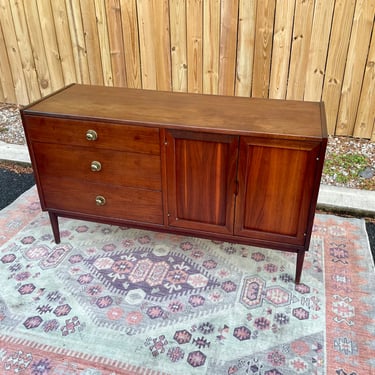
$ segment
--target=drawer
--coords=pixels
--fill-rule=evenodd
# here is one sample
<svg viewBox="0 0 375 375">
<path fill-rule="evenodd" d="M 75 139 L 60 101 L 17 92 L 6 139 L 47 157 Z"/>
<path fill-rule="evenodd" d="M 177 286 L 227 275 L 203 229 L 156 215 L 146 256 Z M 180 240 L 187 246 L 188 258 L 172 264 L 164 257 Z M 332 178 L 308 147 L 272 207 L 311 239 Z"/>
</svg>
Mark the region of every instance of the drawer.
<svg viewBox="0 0 375 375">
<path fill-rule="evenodd" d="M 34 141 L 70 145 L 85 146 L 95 148 L 102 148 L 123 151 L 137 152 L 157 155 L 160 154 L 160 148 L 159 129 L 133 125 L 118 124 L 81 120 L 66 119 L 49 117 L 33 116 L 24 116 L 24 126 L 26 134 L 29 140 Z M 97 137 L 88 135 L 88 131 L 90 135 L 95 133 Z"/>
<path fill-rule="evenodd" d="M 100 149 L 91 149 L 83 147 L 74 147 L 63 145 L 34 142 L 32 145 L 37 164 L 37 168 L 39 175 L 44 176 L 66 177 L 84 180 L 89 182 L 111 184 L 140 188 L 156 190 L 161 190 L 161 169 L 160 156 L 156 155 L 130 152 L 123 152 Z"/>
<path fill-rule="evenodd" d="M 91 215 L 104 218 L 156 224 L 163 224 L 162 193 L 154 191 L 115 186 L 100 184 L 94 184 L 71 180 L 48 177 L 41 177 L 41 183 L 43 194 L 42 202 L 45 209 L 59 210 L 74 213 Z M 104 205 L 98 205 L 95 200 L 99 197 L 104 197 L 105 201 Z"/>
</svg>

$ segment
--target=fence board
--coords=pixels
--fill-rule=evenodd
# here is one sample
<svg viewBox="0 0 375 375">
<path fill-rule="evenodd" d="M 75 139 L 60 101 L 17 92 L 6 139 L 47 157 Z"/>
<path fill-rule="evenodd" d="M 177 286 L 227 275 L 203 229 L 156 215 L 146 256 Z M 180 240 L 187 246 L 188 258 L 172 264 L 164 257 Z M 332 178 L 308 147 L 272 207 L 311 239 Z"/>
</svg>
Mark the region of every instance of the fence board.
<svg viewBox="0 0 375 375">
<path fill-rule="evenodd" d="M 20 58 L 25 79 L 25 82 L 28 94 L 29 101 L 34 101 L 40 98 L 41 93 L 37 76 L 34 59 L 31 47 L 24 9 L 22 2 L 19 2 L 11 0 L 10 4 L 17 40 L 19 48 L 22 53 L 20 53 Z"/>
<path fill-rule="evenodd" d="M 154 20 L 153 17 L 153 0 L 138 0 L 137 4 L 138 6 L 138 18 L 139 30 L 140 50 L 141 60 L 142 82 L 142 87 L 146 89 L 156 89 L 157 87 L 156 81 L 155 54 L 154 28 L 153 25 Z"/>
<path fill-rule="evenodd" d="M 374 26 L 375 0 L 104 0 L 0 0 L 0 100 L 25 104 L 75 81 L 80 83 L 202 93 L 307 100 L 324 100 L 326 107 L 329 134 L 350 135 L 375 139 L 374 120 Z"/>
<path fill-rule="evenodd" d="M 90 83 L 94 85 L 103 85 L 104 82 L 102 65 L 100 53 L 98 53 L 100 50 L 100 45 L 99 41 L 97 25 L 96 20 L 95 5 L 92 0 L 80 0 L 81 8 L 81 12 L 83 24 L 83 29 L 85 42 L 85 46 L 87 53 L 89 75 L 90 77 Z"/>
<path fill-rule="evenodd" d="M 122 28 L 125 56 L 125 66 L 127 86 L 131 88 L 142 88 L 141 75 L 141 66 L 138 33 L 138 25 L 136 4 L 136 0 L 120 0 L 121 10 Z"/>
<path fill-rule="evenodd" d="M 1 80 L 0 81 L 0 102 L 6 102 L 4 92 L 2 87 Z M 1 73 L 1 69 L 0 67 L 0 71 Z"/>
<path fill-rule="evenodd" d="M 252 77 L 254 53 L 255 30 L 256 10 L 256 0 L 240 0 L 239 5 L 238 30 L 237 59 L 236 57 L 237 64 L 235 92 L 236 96 L 243 96 L 247 97 L 250 96 L 252 84 Z"/>
<path fill-rule="evenodd" d="M 203 71 L 203 44 L 202 40 L 203 36 L 202 25 L 203 15 L 202 0 L 187 0 L 187 20 L 190 22 L 187 22 L 187 47 L 188 69 L 188 92 L 197 93 L 202 93 L 203 85 L 203 79 L 202 75 Z"/>
<path fill-rule="evenodd" d="M 155 21 L 154 28 L 154 37 L 156 41 L 155 58 L 154 63 L 156 67 L 157 90 L 169 91 L 172 89 L 171 78 L 171 63 L 170 58 L 171 52 L 169 20 L 169 15 L 168 0 L 153 0 L 153 7 L 154 13 L 153 17 Z"/>
<path fill-rule="evenodd" d="M 44 47 L 41 25 L 40 24 L 38 11 L 36 6 L 30 1 L 24 0 L 23 3 L 25 11 L 26 22 L 29 30 L 30 46 L 33 52 L 33 56 L 37 73 L 38 79 L 39 88 L 42 96 L 50 94 L 53 90 L 46 54 Z"/>
<path fill-rule="evenodd" d="M 293 25 L 293 20 L 295 9 L 295 0 L 285 0 L 285 2 L 281 1 L 276 2 L 276 11 L 274 31 L 273 41 L 272 58 L 271 75 L 270 80 L 269 97 L 277 99 L 285 99 L 287 90 L 291 44 Z"/>
<path fill-rule="evenodd" d="M 81 14 L 81 10 L 79 1 L 73 0 L 66 0 L 67 13 L 70 31 L 73 53 L 77 82 L 79 83 L 90 84 L 90 75 L 88 65 L 87 53 L 85 43 L 82 19 Z M 27 2 L 29 0 L 23 0 Z"/>
<path fill-rule="evenodd" d="M 73 52 L 70 34 L 68 19 L 66 8 L 64 0 L 54 0 L 51 4 L 54 21 L 55 29 L 59 31 L 56 34 L 58 47 L 61 66 L 65 85 L 75 82 L 77 82 L 77 79 L 74 67 L 74 61 Z"/>
<path fill-rule="evenodd" d="M 0 0 L 0 20 L 2 25 L 4 41 L 5 41 L 5 48 L 7 52 L 7 56 L 13 80 L 15 96 L 20 104 L 25 104 L 29 102 L 28 92 L 23 71 L 19 47 L 17 41 L 12 15 L 9 2 L 6 0 Z"/>
<path fill-rule="evenodd" d="M 64 80 L 62 67 L 61 63 L 61 59 L 58 46 L 55 26 L 52 13 L 51 5 L 49 0 L 37 0 L 37 5 L 42 32 L 42 37 L 45 51 L 47 58 L 48 69 L 49 69 L 51 80 L 51 86 L 53 91 L 57 90 L 64 86 Z"/>
<path fill-rule="evenodd" d="M 309 53 L 314 4 L 314 0 L 297 0 L 295 11 L 292 44 L 287 93 L 287 99 L 291 99 L 302 100 L 304 95 L 306 71 Z"/>
<path fill-rule="evenodd" d="M 120 5 L 119 0 L 108 0 L 105 2 L 106 6 L 107 16 L 110 21 L 108 24 L 109 41 L 110 49 L 110 54 L 112 70 L 113 84 L 116 86 L 121 86 L 123 87 L 127 85 L 126 78 L 125 66 L 124 45 L 122 37 L 122 32 L 121 9 Z M 99 32 L 98 34 L 100 35 L 103 33 Z"/>
<path fill-rule="evenodd" d="M 355 130 L 353 135 L 356 137 L 365 138 L 372 138 L 375 142 L 375 34 L 374 25 L 373 23 L 372 38 L 369 53 L 367 59 L 365 74 L 363 84 L 358 111 L 356 119 Z"/>
<path fill-rule="evenodd" d="M 121 73 L 118 71 L 115 78 L 112 71 L 112 61 L 111 63 L 112 54 L 109 37 L 107 21 L 107 17 L 106 4 L 110 4 L 108 2 L 104 3 L 100 0 L 95 0 L 95 10 L 97 27 L 98 33 L 98 37 L 100 48 L 100 54 L 102 69 L 103 79 L 104 85 L 109 86 L 113 86 L 114 82 L 118 77 Z"/>
<path fill-rule="evenodd" d="M 221 79 L 219 81 L 219 94 L 233 96 L 234 94 L 236 59 L 237 24 L 238 16 L 238 0 L 222 0 L 221 5 L 221 23 L 220 40 L 219 75 Z"/>
<path fill-rule="evenodd" d="M 204 52 L 203 59 L 203 93 L 208 94 L 218 94 L 219 84 L 219 66 L 220 44 L 220 0 L 205 0 L 203 3 L 203 48 Z"/>
<path fill-rule="evenodd" d="M 354 125 L 358 107 L 360 93 L 364 72 L 374 18 L 375 0 L 358 0 L 356 6 L 349 48 L 341 97 L 336 128 L 336 134 L 341 135 L 348 135 L 353 134 Z"/>
<path fill-rule="evenodd" d="M 1 100 L 4 102 L 14 103 L 18 103 L 15 93 L 13 80 L 9 62 L 3 33 L 2 28 L 4 27 L 0 27 L 0 77 L 2 96 Z"/>
<path fill-rule="evenodd" d="M 335 133 L 336 124 L 344 73 L 345 69 L 347 52 L 348 52 L 351 29 L 355 6 L 355 0 L 336 0 L 330 40 L 330 46 L 327 60 L 325 81 L 323 88 L 322 99 L 325 103 L 328 131 L 331 135 Z"/>
<path fill-rule="evenodd" d="M 334 0 L 316 0 L 314 14 L 312 30 L 312 37 L 310 47 L 306 76 L 304 99 L 310 101 L 317 101 L 321 100 L 322 89 L 325 72 L 331 26 L 333 10 L 334 8 Z M 314 37 L 320 34 L 320 38 Z"/>
<path fill-rule="evenodd" d="M 171 63 L 172 75 L 173 91 L 186 92 L 187 90 L 187 66 L 186 43 L 186 0 L 170 0 L 170 14 L 171 48 Z"/>
<path fill-rule="evenodd" d="M 275 0 L 266 0 L 258 3 L 256 18 L 256 30 L 255 45 L 254 58 L 253 79 L 252 96 L 255 97 L 267 98 L 269 94 L 269 89 L 270 71 L 273 31 L 275 8 L 276 5 Z"/>
</svg>

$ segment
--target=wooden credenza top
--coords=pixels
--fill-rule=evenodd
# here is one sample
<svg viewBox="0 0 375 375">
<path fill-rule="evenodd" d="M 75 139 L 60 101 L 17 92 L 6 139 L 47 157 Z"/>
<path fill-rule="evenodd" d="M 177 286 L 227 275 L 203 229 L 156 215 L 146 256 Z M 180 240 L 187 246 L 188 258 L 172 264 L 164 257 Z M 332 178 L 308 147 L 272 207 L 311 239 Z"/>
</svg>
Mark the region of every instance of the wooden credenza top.
<svg viewBox="0 0 375 375">
<path fill-rule="evenodd" d="M 97 86 L 75 84 L 27 107 L 24 111 L 25 114 L 70 118 L 93 119 L 103 121 L 115 121 L 120 123 L 137 124 L 162 127 L 175 128 L 205 132 L 215 131 L 223 134 L 260 135 L 267 137 L 310 139 L 319 139 L 327 137 L 325 124 L 324 105 L 320 102 L 310 102 L 262 99 L 238 97 L 225 97 L 217 95 L 193 94 Z"/>
</svg>

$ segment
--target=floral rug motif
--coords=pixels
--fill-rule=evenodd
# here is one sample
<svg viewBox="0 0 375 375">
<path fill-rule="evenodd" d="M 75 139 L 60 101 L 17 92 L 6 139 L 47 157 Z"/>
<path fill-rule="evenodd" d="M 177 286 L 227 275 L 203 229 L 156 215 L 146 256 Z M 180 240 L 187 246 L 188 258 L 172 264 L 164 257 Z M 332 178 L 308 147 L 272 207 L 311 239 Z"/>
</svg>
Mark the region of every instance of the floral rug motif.
<svg viewBox="0 0 375 375">
<path fill-rule="evenodd" d="M 34 186 L 10 206 L 0 212 L 0 374 L 29 374 L 34 375 L 65 374 L 99 375 L 132 374 L 215 374 L 257 375 L 324 374 L 350 375 L 375 374 L 375 324 L 374 268 L 363 221 L 326 215 L 316 215 L 310 249 L 306 256 L 301 284 L 294 285 L 295 254 L 269 250 L 260 248 L 60 218 L 61 244 L 54 244 L 48 215 L 40 211 L 36 190 Z"/>
</svg>

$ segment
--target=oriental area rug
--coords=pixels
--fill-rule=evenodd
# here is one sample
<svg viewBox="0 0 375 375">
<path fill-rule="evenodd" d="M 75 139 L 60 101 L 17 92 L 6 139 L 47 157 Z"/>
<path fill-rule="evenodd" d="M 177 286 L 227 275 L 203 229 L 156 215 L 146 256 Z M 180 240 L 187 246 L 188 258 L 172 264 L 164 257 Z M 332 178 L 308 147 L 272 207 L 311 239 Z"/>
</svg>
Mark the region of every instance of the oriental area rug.
<svg viewBox="0 0 375 375">
<path fill-rule="evenodd" d="M 375 275 L 364 221 L 327 215 L 316 215 L 310 249 L 306 256 L 301 284 L 294 285 L 295 254 L 246 246 L 60 218 L 61 243 L 56 245 L 53 240 L 48 215 L 41 212 L 35 186 L 0 213 L 0 374 L 62 375 L 182 374 L 242 375 L 285 375 L 294 374 L 365 375 L 375 374 Z"/>
</svg>

